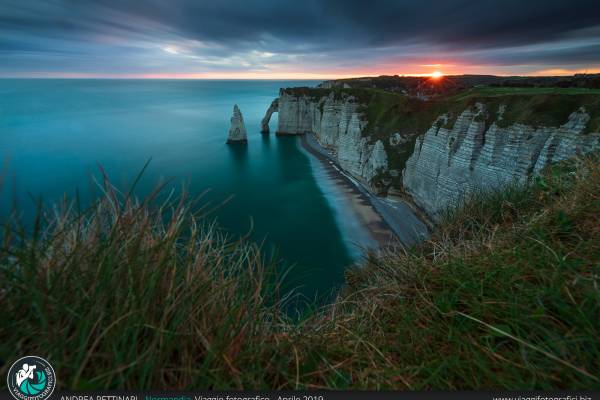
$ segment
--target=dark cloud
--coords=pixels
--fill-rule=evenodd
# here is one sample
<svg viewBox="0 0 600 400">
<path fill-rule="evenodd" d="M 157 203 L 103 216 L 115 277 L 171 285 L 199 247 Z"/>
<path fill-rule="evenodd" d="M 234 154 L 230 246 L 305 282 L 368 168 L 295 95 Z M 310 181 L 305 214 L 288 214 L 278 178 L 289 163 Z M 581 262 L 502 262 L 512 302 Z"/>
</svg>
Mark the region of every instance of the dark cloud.
<svg viewBox="0 0 600 400">
<path fill-rule="evenodd" d="M 188 0 L 42 0 L 4 0 L 0 4 L 0 73 L 26 71 L 108 72 L 113 64 L 119 72 L 198 72 L 228 70 L 274 71 L 279 70 L 341 71 L 358 64 L 366 68 L 372 63 L 380 65 L 418 64 L 431 60 L 458 60 L 465 64 L 512 66 L 520 65 L 559 68 L 574 66 L 599 67 L 600 60 L 600 2 L 583 0 L 560 1 L 424 0 L 417 1 L 385 0 L 306 0 L 300 1 L 232 0 L 210 1 Z"/>
</svg>

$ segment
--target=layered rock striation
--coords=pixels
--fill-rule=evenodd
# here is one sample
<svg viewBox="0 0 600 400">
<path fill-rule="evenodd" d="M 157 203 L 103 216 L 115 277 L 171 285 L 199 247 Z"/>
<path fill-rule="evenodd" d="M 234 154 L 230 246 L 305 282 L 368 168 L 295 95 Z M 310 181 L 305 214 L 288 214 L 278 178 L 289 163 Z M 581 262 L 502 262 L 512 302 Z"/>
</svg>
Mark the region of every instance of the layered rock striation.
<svg viewBox="0 0 600 400">
<path fill-rule="evenodd" d="M 583 107 L 572 113 L 564 125 L 556 127 L 536 127 L 518 123 L 505 127 L 499 126 L 504 110 L 501 106 L 496 121 L 486 125 L 488 111 L 484 104 L 476 103 L 473 107 L 466 109 L 460 114 L 451 128 L 444 127 L 448 121 L 448 115 L 441 116 L 423 136 L 418 138 L 413 153 L 407 161 L 402 178 L 404 190 L 411 195 L 415 203 L 436 220 L 445 209 L 456 205 L 476 193 L 514 184 L 521 186 L 550 163 L 563 160 L 600 148 L 600 133 L 584 134 L 584 130 L 590 117 Z"/>
<path fill-rule="evenodd" d="M 247 133 L 242 114 L 237 104 L 233 107 L 233 114 L 231 118 L 231 125 L 228 134 L 227 144 L 236 143 L 247 143 Z"/>
<path fill-rule="evenodd" d="M 370 144 L 367 137 L 362 136 L 363 124 L 359 118 L 357 113 L 353 113 L 345 129 L 338 132 L 333 142 L 330 146 L 336 148 L 337 159 L 341 167 L 355 176 L 370 184 L 374 177 L 379 173 L 387 171 L 388 166 L 387 155 L 385 151 L 381 140 L 377 140 L 374 144 Z M 321 142 L 325 142 L 322 134 L 317 136 Z M 378 188 L 371 187 L 373 190 Z"/>
<path fill-rule="evenodd" d="M 268 123 L 273 112 L 278 111 L 279 115 L 278 120 L 277 135 L 314 134 L 320 144 L 332 152 L 341 167 L 362 182 L 370 186 L 375 192 L 379 189 L 371 185 L 374 177 L 388 169 L 387 155 L 382 142 L 371 138 L 363 133 L 366 123 L 363 113 L 359 112 L 360 105 L 354 97 L 347 95 L 336 97 L 333 92 L 326 96 L 319 97 L 289 93 L 285 90 L 281 90 L 279 98 L 271 104 L 263 120 L 263 131 L 268 131 Z"/>
<path fill-rule="evenodd" d="M 338 90 L 301 88 L 297 89 L 282 89 L 276 106 L 271 105 L 264 120 L 267 124 L 272 112 L 279 111 L 277 135 L 314 134 L 319 143 L 331 152 L 341 167 L 378 194 L 387 193 L 407 194 L 417 206 L 434 220 L 438 220 L 443 210 L 457 205 L 474 194 L 514 184 L 523 185 L 550 163 L 561 161 L 600 148 L 600 133 L 585 133 L 591 115 L 584 106 L 576 105 L 566 121 L 551 123 L 558 126 L 535 126 L 531 123 L 509 123 L 505 116 L 511 110 L 514 119 L 515 103 L 507 99 L 476 100 L 473 105 L 448 103 L 448 112 L 437 118 L 426 132 L 398 131 L 386 135 L 381 132 L 376 135 L 366 132 L 368 104 L 362 104 L 350 94 Z M 549 109 L 542 112 L 553 114 L 553 110 Z"/>
</svg>

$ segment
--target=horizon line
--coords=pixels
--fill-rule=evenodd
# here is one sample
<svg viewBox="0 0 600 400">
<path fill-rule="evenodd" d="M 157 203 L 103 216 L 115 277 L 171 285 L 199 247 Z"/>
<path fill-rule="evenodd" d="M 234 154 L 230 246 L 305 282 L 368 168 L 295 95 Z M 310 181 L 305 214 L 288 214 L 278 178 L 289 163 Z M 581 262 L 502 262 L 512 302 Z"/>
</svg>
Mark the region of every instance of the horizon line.
<svg viewBox="0 0 600 400">
<path fill-rule="evenodd" d="M 579 74 L 600 74 L 600 69 L 593 68 L 584 70 L 572 70 L 552 69 L 533 72 L 529 74 L 458 73 L 454 72 L 447 73 L 435 71 L 427 73 L 395 73 L 371 74 L 367 72 L 363 74 L 335 74 L 291 73 L 259 74 L 235 73 L 223 75 L 216 73 L 141 73 L 114 74 L 62 72 L 0 73 L 0 79 L 92 79 L 107 80 L 112 79 L 119 80 L 325 80 L 334 80 L 360 78 L 370 78 L 382 76 L 418 77 L 447 76 L 486 76 L 509 77 L 572 76 Z"/>
</svg>

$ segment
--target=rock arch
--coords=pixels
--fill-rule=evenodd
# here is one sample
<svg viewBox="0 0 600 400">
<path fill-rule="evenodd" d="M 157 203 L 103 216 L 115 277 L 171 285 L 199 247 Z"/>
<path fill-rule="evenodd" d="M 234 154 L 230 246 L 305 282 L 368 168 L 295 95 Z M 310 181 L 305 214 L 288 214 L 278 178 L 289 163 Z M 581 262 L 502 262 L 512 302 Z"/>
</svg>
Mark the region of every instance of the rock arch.
<svg viewBox="0 0 600 400">
<path fill-rule="evenodd" d="M 269 122 L 271 117 L 274 112 L 278 112 L 278 98 L 275 98 L 267 110 L 265 115 L 261 122 L 261 133 L 266 134 L 270 132 L 269 126 Z"/>
</svg>

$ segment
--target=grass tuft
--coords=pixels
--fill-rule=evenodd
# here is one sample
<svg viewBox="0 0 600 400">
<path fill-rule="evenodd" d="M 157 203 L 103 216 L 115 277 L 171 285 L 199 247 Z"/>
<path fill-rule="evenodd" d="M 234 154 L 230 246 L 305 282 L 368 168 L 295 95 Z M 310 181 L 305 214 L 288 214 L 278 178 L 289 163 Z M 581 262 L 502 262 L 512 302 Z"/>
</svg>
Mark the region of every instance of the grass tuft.
<svg viewBox="0 0 600 400">
<path fill-rule="evenodd" d="M 278 284 L 270 261 L 264 260 L 258 247 L 243 241 L 231 241 L 212 224 L 201 224 L 184 201 L 152 208 L 150 201 L 139 202 L 118 194 L 107 185 L 106 196 L 87 212 L 77 212 L 69 202 L 41 215 L 36 231 L 25 234 L 19 226 L 7 222 L 0 252 L 1 358 L 7 362 L 27 353 L 47 357 L 57 370 L 59 386 L 70 389 L 107 388 L 230 388 L 493 389 L 600 389 L 600 181 L 600 160 L 597 155 L 554 166 L 527 188 L 516 187 L 474 197 L 462 207 L 449 213 L 430 240 L 411 250 L 389 249 L 384 254 L 367 254 L 363 265 L 346 272 L 347 284 L 333 303 L 318 309 L 296 322 L 281 313 L 286 301 L 278 298 Z"/>
<path fill-rule="evenodd" d="M 88 210 L 78 212 L 74 203 L 66 202 L 40 213 L 35 230 L 26 234 L 22 226 L 6 223 L 0 249 L 1 359 L 10 361 L 20 354 L 36 354 L 46 356 L 58 372 L 58 385 L 64 388 L 222 387 L 233 388 L 260 386 L 273 381 L 263 369 L 265 360 L 272 358 L 274 347 L 267 344 L 276 342 L 282 317 L 282 300 L 278 298 L 278 283 L 272 262 L 264 259 L 259 247 L 242 241 L 232 241 L 214 224 L 208 224 L 190 210 L 190 203 L 184 199 L 152 207 L 152 197 L 141 202 L 119 193 L 106 182 L 104 197 Z"/>
</svg>

